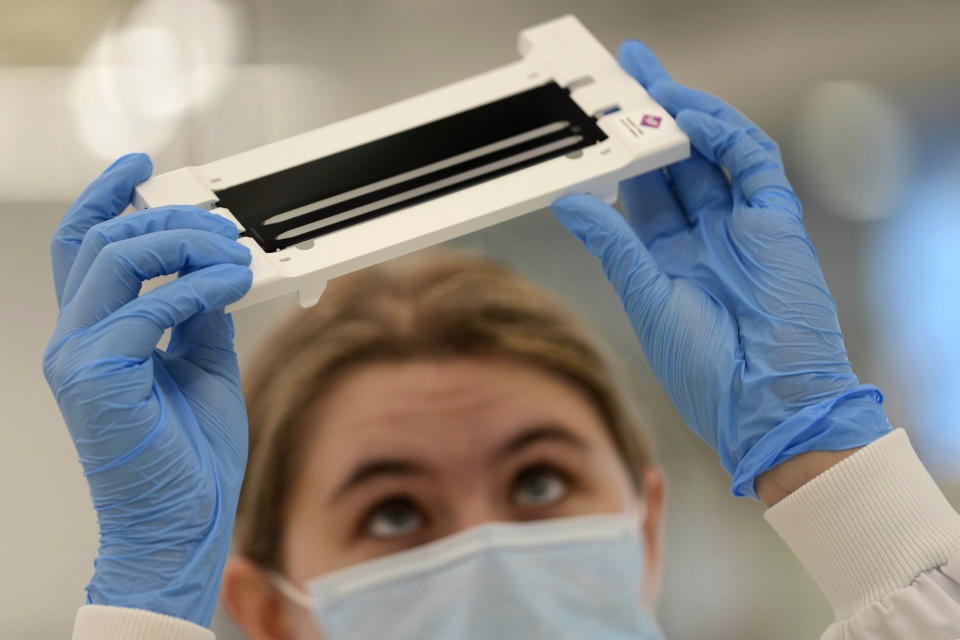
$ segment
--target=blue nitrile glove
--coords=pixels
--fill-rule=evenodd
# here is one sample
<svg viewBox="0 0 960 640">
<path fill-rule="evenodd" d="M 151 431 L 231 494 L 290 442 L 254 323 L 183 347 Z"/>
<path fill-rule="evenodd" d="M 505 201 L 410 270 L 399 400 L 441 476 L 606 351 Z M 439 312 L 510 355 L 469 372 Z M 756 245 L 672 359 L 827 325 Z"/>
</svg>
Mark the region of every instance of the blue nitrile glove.
<svg viewBox="0 0 960 640">
<path fill-rule="evenodd" d="M 195 207 L 171 206 L 115 217 L 129 204 L 135 185 L 149 177 L 152 167 L 148 156 L 133 153 L 118 160 L 81 194 L 55 233 L 51 244 L 56 291 L 60 308 L 56 330 L 44 354 L 43 369 L 76 446 L 99 521 L 100 545 L 93 578 L 87 587 L 87 602 L 145 609 L 208 625 L 214 611 L 247 455 L 247 423 L 233 341 L 233 324 L 222 308 L 243 296 L 251 284 L 250 251 L 236 241 L 237 229 L 225 219 Z M 142 280 L 179 271 L 180 277 L 138 297 Z M 173 326 L 171 342 L 165 352 L 155 348 L 165 329 Z"/>
<path fill-rule="evenodd" d="M 587 195 L 566 196 L 552 204 L 558 218 L 599 260 L 619 295 L 652 368 L 687 425 L 718 453 L 723 466 L 732 476 L 732 493 L 755 497 L 754 480 L 761 473 L 798 454 L 814 450 L 842 450 L 865 445 L 890 430 L 876 387 L 859 384 L 848 360 L 837 318 L 837 313 L 802 222 L 801 207 L 784 174 L 777 146 L 756 126 L 718 98 L 674 83 L 647 47 L 631 40 L 620 48 L 619 62 L 670 112 L 692 141 L 692 157 L 668 168 L 669 176 L 658 170 L 620 184 L 627 220 L 604 202 Z"/>
</svg>

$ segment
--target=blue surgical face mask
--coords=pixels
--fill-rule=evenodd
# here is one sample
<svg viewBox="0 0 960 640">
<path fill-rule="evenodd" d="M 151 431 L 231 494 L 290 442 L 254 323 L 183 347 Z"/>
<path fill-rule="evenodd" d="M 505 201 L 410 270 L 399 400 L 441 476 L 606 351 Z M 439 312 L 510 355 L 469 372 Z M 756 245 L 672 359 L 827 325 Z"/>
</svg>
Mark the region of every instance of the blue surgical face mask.
<svg viewBox="0 0 960 640">
<path fill-rule="evenodd" d="M 438 541 L 340 570 L 309 581 L 305 593 L 282 577 L 274 576 L 276 585 L 287 597 L 310 610 L 326 640 L 480 640 L 518 638 L 529 640 L 618 640 L 657 639 L 661 636 L 651 616 L 641 608 L 641 585 L 643 577 L 643 545 L 640 538 L 637 511 L 617 514 L 584 516 L 519 523 L 487 523 Z"/>
</svg>

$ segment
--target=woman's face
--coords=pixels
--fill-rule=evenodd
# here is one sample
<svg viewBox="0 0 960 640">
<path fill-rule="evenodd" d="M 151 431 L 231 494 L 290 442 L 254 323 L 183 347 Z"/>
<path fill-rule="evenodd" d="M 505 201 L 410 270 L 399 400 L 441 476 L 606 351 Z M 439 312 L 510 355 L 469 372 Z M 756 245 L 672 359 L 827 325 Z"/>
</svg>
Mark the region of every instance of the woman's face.
<svg viewBox="0 0 960 640">
<path fill-rule="evenodd" d="M 329 389 L 311 417 L 314 427 L 304 449 L 304 462 L 289 502 L 282 559 L 284 575 L 301 587 L 313 577 L 363 561 L 410 548 L 490 521 L 522 521 L 624 510 L 638 498 L 602 418 L 580 388 L 537 367 L 503 359 L 459 358 L 447 360 L 368 364 L 349 372 Z M 224 589 L 228 604 L 251 638 L 317 638 L 310 614 L 264 587 L 257 592 L 278 599 L 275 606 L 239 602 L 235 575 L 240 558 L 233 560 L 225 576 Z M 646 474 L 657 494 L 644 527 L 650 570 L 655 573 L 658 547 L 657 532 L 661 498 L 659 475 Z M 245 606 L 265 611 L 247 624 Z"/>
</svg>

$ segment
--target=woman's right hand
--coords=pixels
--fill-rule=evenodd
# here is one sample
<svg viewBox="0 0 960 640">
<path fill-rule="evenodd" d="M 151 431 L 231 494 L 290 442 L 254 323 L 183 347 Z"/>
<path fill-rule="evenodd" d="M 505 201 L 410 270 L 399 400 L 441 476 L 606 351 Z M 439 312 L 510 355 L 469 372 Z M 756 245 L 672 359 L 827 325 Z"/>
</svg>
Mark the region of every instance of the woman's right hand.
<svg viewBox="0 0 960 640">
<path fill-rule="evenodd" d="M 78 197 L 55 233 L 51 244 L 56 292 L 60 309 L 57 326 L 43 356 L 43 371 L 62 412 L 87 479 L 100 528 L 100 545 L 93 578 L 87 587 L 87 602 L 145 609 L 208 625 L 213 614 L 247 456 L 247 424 L 233 339 L 233 323 L 222 308 L 242 297 L 251 286 L 250 251 L 237 241 L 237 228 L 225 219 L 193 206 L 168 206 L 117 217 L 128 206 L 135 186 L 149 177 L 153 168 L 147 155 L 131 153 L 114 163 Z M 179 278 L 138 296 L 144 279 L 180 272 Z M 164 331 L 173 327 L 167 350 L 155 349 Z"/>
</svg>

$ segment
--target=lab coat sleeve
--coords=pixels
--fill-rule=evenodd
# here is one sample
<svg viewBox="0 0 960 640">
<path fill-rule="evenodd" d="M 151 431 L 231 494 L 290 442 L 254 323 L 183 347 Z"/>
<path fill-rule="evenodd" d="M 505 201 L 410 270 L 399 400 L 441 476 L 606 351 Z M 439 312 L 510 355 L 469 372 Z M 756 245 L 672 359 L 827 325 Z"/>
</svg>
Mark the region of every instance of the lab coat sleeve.
<svg viewBox="0 0 960 640">
<path fill-rule="evenodd" d="M 215 636 L 209 629 L 185 620 L 145 610 L 121 607 L 98 605 L 85 605 L 77 611 L 72 640 L 214 640 Z"/>
<path fill-rule="evenodd" d="M 764 515 L 810 573 L 834 610 L 836 620 L 824 633 L 821 640 L 888 640 L 899 639 L 954 640 L 960 637 L 960 519 L 915 454 L 905 432 L 899 428 L 838 463 L 769 509 Z"/>
</svg>

